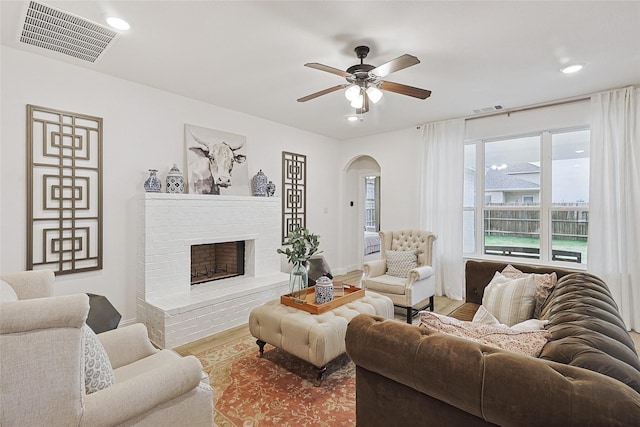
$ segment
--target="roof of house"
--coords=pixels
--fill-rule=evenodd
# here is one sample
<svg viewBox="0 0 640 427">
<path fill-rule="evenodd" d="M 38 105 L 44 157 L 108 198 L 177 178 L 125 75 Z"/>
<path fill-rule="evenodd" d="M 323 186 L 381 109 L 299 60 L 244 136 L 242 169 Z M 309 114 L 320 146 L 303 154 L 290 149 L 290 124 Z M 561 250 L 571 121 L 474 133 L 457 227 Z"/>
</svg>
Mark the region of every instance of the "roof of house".
<svg viewBox="0 0 640 427">
<path fill-rule="evenodd" d="M 520 163 L 509 165 L 506 169 L 500 170 L 488 169 L 485 176 L 485 191 L 500 191 L 508 189 L 540 189 L 539 183 L 531 182 L 513 175 L 524 173 L 540 173 L 540 168 L 537 166 L 530 163 Z"/>
</svg>

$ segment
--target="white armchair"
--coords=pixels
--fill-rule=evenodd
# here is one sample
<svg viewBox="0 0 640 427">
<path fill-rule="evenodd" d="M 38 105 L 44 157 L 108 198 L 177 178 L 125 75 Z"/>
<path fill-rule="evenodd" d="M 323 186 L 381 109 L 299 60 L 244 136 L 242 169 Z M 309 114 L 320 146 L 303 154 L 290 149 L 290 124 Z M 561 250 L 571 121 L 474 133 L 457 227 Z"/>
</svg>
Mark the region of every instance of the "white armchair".
<svg viewBox="0 0 640 427">
<path fill-rule="evenodd" d="M 19 300 L 0 303 L 0 425 L 5 426 L 173 426 L 180 425 L 213 427 L 213 391 L 198 359 L 192 356 L 182 357 L 170 350 L 158 350 L 151 345 L 144 325 L 136 324 L 97 335 L 108 356 L 116 383 L 87 395 L 85 388 L 85 342 L 82 331 L 89 309 L 89 297 L 84 294 L 50 297 L 53 278 L 52 272 L 36 271 L 19 273 L 0 277 L 13 288 Z"/>
<path fill-rule="evenodd" d="M 365 276 L 364 282 L 367 289 L 391 298 L 395 306 L 406 310 L 406 323 L 412 323 L 412 318 L 418 311 L 427 309 L 434 310 L 435 279 L 435 272 L 433 266 L 433 244 L 437 237 L 432 232 L 417 230 L 380 231 L 381 245 L 381 259 L 364 263 L 363 268 Z M 415 251 L 415 256 L 413 268 L 407 268 L 408 271 L 398 273 L 396 266 L 388 263 L 387 255 L 397 258 L 396 253 L 401 251 Z M 412 256 L 401 256 L 406 259 Z M 428 298 L 429 302 L 425 304 Z"/>
</svg>

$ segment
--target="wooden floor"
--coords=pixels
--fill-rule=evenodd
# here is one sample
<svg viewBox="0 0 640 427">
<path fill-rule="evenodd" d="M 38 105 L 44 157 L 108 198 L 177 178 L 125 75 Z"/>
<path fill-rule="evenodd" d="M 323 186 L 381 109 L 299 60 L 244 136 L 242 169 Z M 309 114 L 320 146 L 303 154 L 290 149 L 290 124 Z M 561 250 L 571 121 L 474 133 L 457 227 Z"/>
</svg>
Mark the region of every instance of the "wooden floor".
<svg viewBox="0 0 640 427">
<path fill-rule="evenodd" d="M 196 354 L 209 349 L 222 345 L 246 335 L 250 332 L 247 324 L 239 326 L 182 346 L 175 348 L 178 353 L 182 355 Z M 463 301 L 454 300 L 441 296 L 435 296 L 434 301 L 435 305 L 434 312 L 442 314 L 448 314 L 463 303 Z M 341 281 L 352 284 L 358 284 L 362 275 L 362 271 L 357 270 L 346 274 L 334 277 L 334 281 Z M 636 350 L 640 355 L 640 334 L 633 332 L 629 332 L 635 344 Z M 396 319 L 404 321 L 406 315 L 404 310 L 396 310 Z"/>
</svg>

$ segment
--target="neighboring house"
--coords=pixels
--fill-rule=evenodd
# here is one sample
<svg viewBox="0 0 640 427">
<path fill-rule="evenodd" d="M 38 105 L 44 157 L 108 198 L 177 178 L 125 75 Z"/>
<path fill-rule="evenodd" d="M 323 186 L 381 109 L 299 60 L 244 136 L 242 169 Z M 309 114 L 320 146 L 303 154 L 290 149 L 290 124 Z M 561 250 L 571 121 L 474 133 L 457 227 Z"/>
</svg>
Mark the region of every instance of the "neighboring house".
<svg viewBox="0 0 640 427">
<path fill-rule="evenodd" d="M 485 204 L 516 205 L 531 205 L 540 203 L 540 167 L 530 163 L 518 163 L 520 164 L 506 165 L 488 168 L 485 177 Z"/>
</svg>

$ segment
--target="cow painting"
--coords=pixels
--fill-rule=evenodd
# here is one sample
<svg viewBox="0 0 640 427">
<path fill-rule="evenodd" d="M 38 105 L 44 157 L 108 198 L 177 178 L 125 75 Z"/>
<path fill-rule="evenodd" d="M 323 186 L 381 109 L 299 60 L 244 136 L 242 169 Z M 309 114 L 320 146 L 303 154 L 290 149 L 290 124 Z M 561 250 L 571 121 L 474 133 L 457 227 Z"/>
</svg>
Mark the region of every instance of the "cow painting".
<svg viewBox="0 0 640 427">
<path fill-rule="evenodd" d="M 200 137 L 188 129 L 187 136 L 193 139 L 187 146 L 189 153 L 188 157 L 189 189 L 190 193 L 219 195 L 221 187 L 226 189 L 232 186 L 232 173 L 235 165 L 245 162 L 246 156 L 237 152 L 244 147 L 244 141 L 232 141 L 222 138 L 208 138 Z"/>
</svg>

